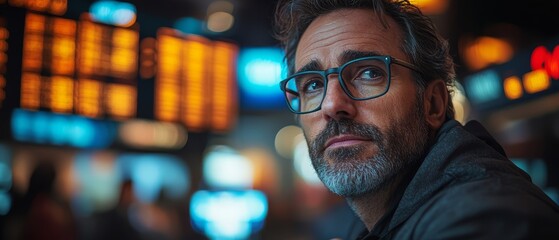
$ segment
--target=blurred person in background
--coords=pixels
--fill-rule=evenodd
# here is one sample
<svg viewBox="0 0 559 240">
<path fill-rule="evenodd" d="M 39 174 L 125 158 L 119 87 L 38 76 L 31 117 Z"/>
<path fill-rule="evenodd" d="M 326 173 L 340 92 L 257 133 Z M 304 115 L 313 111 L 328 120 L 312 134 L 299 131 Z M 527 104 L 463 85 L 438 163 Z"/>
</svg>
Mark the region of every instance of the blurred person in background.
<svg viewBox="0 0 559 240">
<path fill-rule="evenodd" d="M 165 208 L 165 202 L 163 190 L 155 203 L 147 203 L 143 202 L 137 197 L 134 185 L 134 181 L 129 177 L 125 177 L 120 184 L 120 189 L 118 199 L 116 203 L 113 207 L 106 210 L 97 212 L 85 219 L 82 224 L 80 236 L 80 240 L 163 240 L 180 239 L 178 220 L 172 218 L 179 213 L 172 212 L 172 207 Z"/>
<path fill-rule="evenodd" d="M 41 159 L 37 164 L 33 170 L 29 180 L 28 191 L 14 205 L 6 220 L 11 222 L 4 226 L 11 229 L 5 229 L 9 234 L 5 235 L 8 239 L 19 240 L 72 240 L 77 239 L 76 219 L 69 204 L 57 190 L 56 187 L 57 172 L 56 165 L 49 159 Z"/>
<path fill-rule="evenodd" d="M 361 229 L 349 232 L 346 239 L 559 239 L 559 207 L 531 181 L 530 177 L 510 161 L 502 148 L 478 121 L 473 120 L 463 125 L 455 120 L 451 97 L 455 73 L 453 60 L 449 52 L 447 41 L 440 35 L 431 20 L 408 1 L 376 0 L 279 0 L 275 19 L 275 35 L 284 48 L 290 75 L 281 84 L 289 109 L 297 115 L 297 119 L 304 131 L 313 165 L 323 183 L 334 193 L 344 197 L 364 225 Z"/>
<path fill-rule="evenodd" d="M 122 181 L 117 202 L 115 206 L 105 211 L 94 213 L 90 219 L 83 225 L 80 239 L 84 239 L 99 240 L 104 239 L 108 240 L 127 239 L 142 239 L 140 233 L 132 224 L 130 217 L 130 207 L 137 201 L 134 192 L 132 179 L 127 178 Z"/>
</svg>

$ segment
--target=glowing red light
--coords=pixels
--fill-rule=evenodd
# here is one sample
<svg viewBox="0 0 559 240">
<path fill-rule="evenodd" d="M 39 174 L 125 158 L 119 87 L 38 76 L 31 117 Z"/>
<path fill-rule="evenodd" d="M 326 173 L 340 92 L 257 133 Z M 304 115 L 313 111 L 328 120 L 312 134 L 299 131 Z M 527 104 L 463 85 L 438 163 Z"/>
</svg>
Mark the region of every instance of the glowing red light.
<svg viewBox="0 0 559 240">
<path fill-rule="evenodd" d="M 547 49 L 543 46 L 537 46 L 533 51 L 531 57 L 531 66 L 532 70 L 536 70 L 541 69 L 545 67 L 545 64 L 550 55 Z"/>
<path fill-rule="evenodd" d="M 556 80 L 559 79 L 559 46 L 556 46 L 553 51 L 553 52 L 546 62 L 545 65 L 546 72 L 550 75 L 550 77 Z"/>
<path fill-rule="evenodd" d="M 531 67 L 533 71 L 544 69 L 548 76 L 555 80 L 559 80 L 559 45 L 554 48 L 552 54 L 543 46 L 539 46 L 534 49 L 532 53 L 530 61 Z"/>
</svg>

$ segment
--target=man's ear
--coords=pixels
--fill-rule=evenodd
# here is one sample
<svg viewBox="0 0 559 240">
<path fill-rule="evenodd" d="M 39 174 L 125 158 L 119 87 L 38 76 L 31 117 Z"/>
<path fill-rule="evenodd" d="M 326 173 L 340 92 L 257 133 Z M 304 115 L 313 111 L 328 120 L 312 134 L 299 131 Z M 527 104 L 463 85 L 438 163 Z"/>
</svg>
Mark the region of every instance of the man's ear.
<svg viewBox="0 0 559 240">
<path fill-rule="evenodd" d="M 432 129 L 439 129 L 445 121 L 447 107 L 448 105 L 448 101 L 450 101 L 447 87 L 444 81 L 440 80 L 436 80 L 429 83 L 426 87 L 424 94 L 424 110 L 426 121 Z"/>
</svg>

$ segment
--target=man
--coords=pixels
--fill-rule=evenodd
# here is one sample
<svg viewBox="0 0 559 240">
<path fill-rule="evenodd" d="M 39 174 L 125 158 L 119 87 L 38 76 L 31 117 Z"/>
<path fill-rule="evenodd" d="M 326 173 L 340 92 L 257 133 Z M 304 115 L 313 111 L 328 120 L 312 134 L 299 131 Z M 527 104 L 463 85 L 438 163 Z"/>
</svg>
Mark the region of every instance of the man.
<svg viewBox="0 0 559 240">
<path fill-rule="evenodd" d="M 366 227 L 360 234 L 360 239 L 559 239 L 559 207 L 531 182 L 530 177 L 509 161 L 501 147 L 478 122 L 473 121 L 463 126 L 453 119 L 454 113 L 450 97 L 453 81 L 455 77 L 453 60 L 449 54 L 447 42 L 439 35 L 431 21 L 407 1 L 376 0 L 284 0 L 279 2 L 276 17 L 276 37 L 284 45 L 290 76 L 280 83 L 290 110 L 296 114 L 306 137 L 313 165 L 323 183 L 333 192 L 344 197 Z"/>
</svg>

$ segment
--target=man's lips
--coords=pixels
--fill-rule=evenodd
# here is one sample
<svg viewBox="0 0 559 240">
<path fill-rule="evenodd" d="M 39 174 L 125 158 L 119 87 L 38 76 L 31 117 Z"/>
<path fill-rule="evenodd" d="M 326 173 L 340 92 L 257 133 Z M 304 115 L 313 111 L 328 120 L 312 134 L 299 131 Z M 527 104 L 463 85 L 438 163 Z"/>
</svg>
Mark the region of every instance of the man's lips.
<svg viewBox="0 0 559 240">
<path fill-rule="evenodd" d="M 337 147 L 345 147 L 358 144 L 365 142 L 370 142 L 373 140 L 364 137 L 353 135 L 339 135 L 341 136 L 336 136 L 329 139 L 328 140 L 325 145 L 324 148 L 325 149 Z"/>
</svg>

